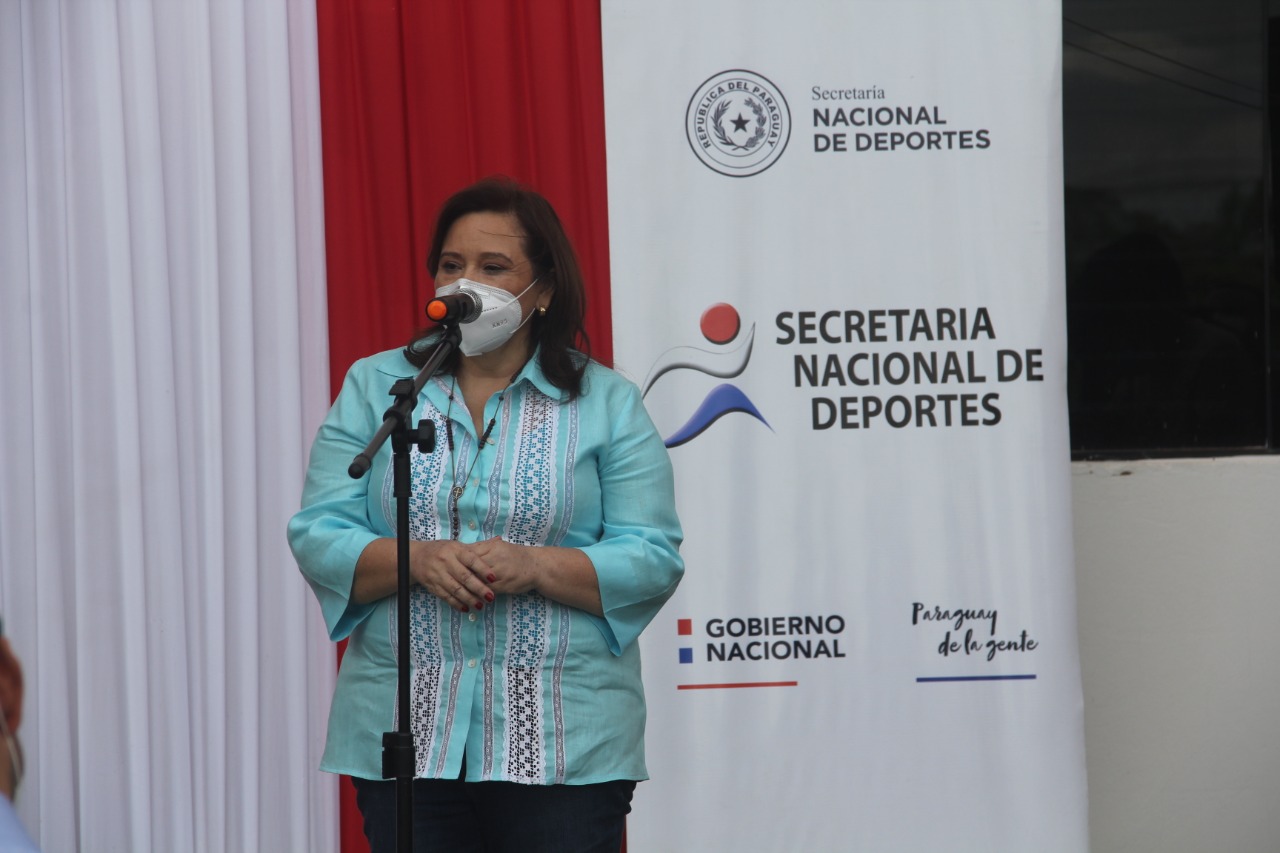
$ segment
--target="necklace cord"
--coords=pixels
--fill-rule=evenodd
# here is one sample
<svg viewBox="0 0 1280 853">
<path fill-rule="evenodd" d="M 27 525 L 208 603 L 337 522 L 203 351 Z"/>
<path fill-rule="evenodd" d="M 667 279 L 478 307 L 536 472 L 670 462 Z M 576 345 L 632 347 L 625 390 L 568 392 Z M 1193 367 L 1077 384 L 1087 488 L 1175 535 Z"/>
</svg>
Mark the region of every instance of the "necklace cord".
<svg viewBox="0 0 1280 853">
<path fill-rule="evenodd" d="M 519 374 L 518 370 L 510 379 L 507 386 L 499 393 L 494 413 L 479 439 L 477 448 L 460 486 L 457 480 L 456 457 L 451 415 L 457 384 L 456 374 L 453 378 L 448 398 L 449 402 L 445 415 L 445 427 L 447 442 L 450 454 L 450 473 L 452 482 L 448 504 L 450 524 L 450 540 L 458 540 L 460 533 L 460 528 L 458 504 L 469 483 L 477 462 L 496 424 L 497 417 L 507 393 L 515 382 Z"/>
</svg>

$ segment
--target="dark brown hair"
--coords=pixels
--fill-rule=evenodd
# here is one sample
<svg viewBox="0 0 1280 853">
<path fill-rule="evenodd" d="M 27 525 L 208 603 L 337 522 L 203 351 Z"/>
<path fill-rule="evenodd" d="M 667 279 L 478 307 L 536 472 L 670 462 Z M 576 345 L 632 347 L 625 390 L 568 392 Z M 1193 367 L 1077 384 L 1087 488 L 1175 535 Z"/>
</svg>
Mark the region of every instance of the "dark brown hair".
<svg viewBox="0 0 1280 853">
<path fill-rule="evenodd" d="M 489 177 L 459 191 L 446 200 L 438 214 L 427 259 L 427 267 L 432 277 L 436 275 L 446 236 L 456 221 L 469 214 L 483 212 L 514 215 L 525 232 L 524 249 L 540 282 L 551 288 L 551 300 L 545 315 L 535 313 L 529 320 L 532 343 L 540 346 L 539 365 L 550 382 L 575 397 L 580 393 L 590 347 L 584 326 L 585 308 L 585 286 L 575 252 L 554 209 L 542 195 L 508 178 Z M 437 329 L 433 327 L 417 332 L 405 350 L 406 359 L 420 368 L 429 354 L 422 345 Z M 456 372 L 459 355 L 456 350 L 443 366 L 447 372 Z"/>
</svg>

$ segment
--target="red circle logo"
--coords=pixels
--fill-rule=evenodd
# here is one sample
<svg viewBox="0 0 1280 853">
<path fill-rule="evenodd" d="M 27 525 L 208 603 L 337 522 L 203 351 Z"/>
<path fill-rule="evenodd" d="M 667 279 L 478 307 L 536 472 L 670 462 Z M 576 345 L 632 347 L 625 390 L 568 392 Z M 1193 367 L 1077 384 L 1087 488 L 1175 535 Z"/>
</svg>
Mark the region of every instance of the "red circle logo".
<svg viewBox="0 0 1280 853">
<path fill-rule="evenodd" d="M 725 344 L 734 340 L 741 328 L 741 321 L 738 313 L 734 307 L 727 303 L 717 303 L 707 308 L 701 316 L 700 325 L 701 332 L 708 341 L 717 344 Z"/>
</svg>

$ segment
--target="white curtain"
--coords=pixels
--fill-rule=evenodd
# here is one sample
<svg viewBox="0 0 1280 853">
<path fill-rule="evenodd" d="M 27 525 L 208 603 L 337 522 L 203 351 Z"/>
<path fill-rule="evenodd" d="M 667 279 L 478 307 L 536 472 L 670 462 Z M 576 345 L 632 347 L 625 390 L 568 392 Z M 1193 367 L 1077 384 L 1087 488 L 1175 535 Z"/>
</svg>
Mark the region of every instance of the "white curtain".
<svg viewBox="0 0 1280 853">
<path fill-rule="evenodd" d="M 20 734 L 31 766 L 17 803 L 20 815 L 45 851 L 311 851 L 337 848 L 336 785 L 316 770 L 335 664 L 314 604 L 287 551 L 283 528 L 298 499 L 307 448 L 328 400 L 314 0 L 0 0 L 0 613 L 27 675 L 26 713 Z"/>
</svg>

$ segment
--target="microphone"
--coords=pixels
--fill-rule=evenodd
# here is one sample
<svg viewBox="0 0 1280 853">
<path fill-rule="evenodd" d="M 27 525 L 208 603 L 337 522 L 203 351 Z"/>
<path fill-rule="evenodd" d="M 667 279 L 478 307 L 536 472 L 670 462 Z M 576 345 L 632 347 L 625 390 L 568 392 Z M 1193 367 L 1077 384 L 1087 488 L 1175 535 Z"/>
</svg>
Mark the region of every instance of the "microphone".
<svg viewBox="0 0 1280 853">
<path fill-rule="evenodd" d="M 474 321 L 480 316 L 482 308 L 480 298 L 471 292 L 460 290 L 453 293 L 435 298 L 428 302 L 426 308 L 426 313 L 429 319 L 438 323 L 468 323 Z"/>
</svg>

